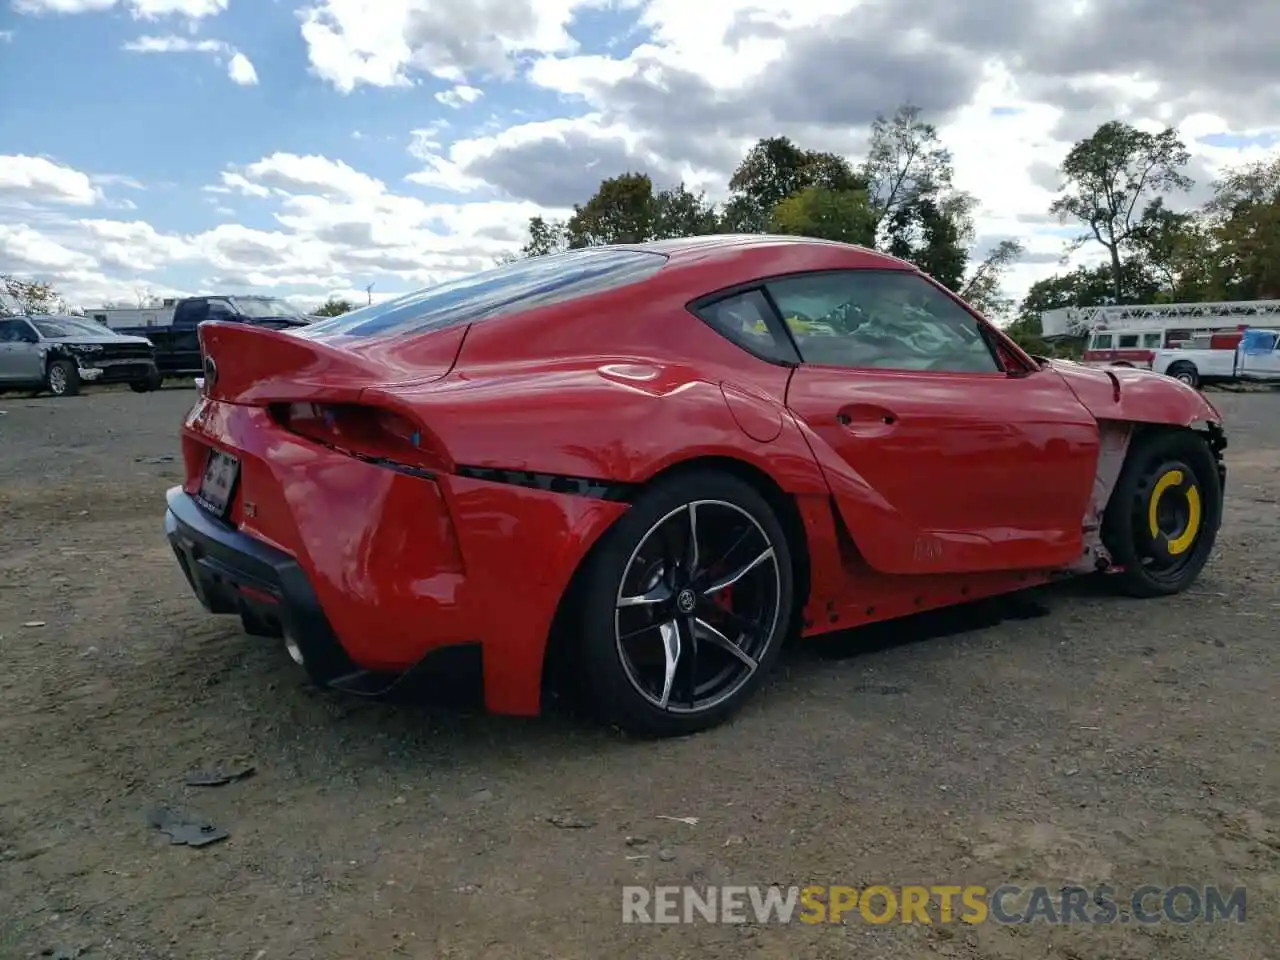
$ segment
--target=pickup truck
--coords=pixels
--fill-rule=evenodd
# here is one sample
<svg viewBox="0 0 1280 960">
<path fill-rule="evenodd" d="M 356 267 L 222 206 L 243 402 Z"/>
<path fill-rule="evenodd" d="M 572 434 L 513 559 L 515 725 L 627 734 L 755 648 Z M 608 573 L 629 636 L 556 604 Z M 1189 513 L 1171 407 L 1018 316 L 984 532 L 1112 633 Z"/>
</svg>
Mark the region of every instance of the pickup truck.
<svg viewBox="0 0 1280 960">
<path fill-rule="evenodd" d="M 205 296 L 185 298 L 176 303 L 172 323 L 163 327 L 152 326 L 117 329 L 118 332 L 147 338 L 155 347 L 156 363 L 162 377 L 194 376 L 202 371 L 202 360 L 197 334 L 198 325 L 208 320 L 239 322 L 276 329 L 295 327 L 312 323 L 316 318 L 302 313 L 284 300 L 270 297 L 233 295 L 229 296 Z"/>
<path fill-rule="evenodd" d="M 76 396 L 83 383 L 128 383 L 135 392 L 145 392 L 159 387 L 160 379 L 154 358 L 154 347 L 145 338 L 123 335 L 78 317 L 28 314 L 12 304 L 0 300 L 0 390 L 46 390 L 58 397 Z"/>
<path fill-rule="evenodd" d="M 1245 331 L 1241 341 L 1234 350 L 1188 349 L 1179 348 L 1158 350 L 1153 354 L 1152 370 L 1175 378 L 1193 387 L 1215 383 L 1238 381 L 1280 382 L 1280 350 L 1277 342 L 1280 338 L 1280 331 L 1251 328 Z"/>
</svg>

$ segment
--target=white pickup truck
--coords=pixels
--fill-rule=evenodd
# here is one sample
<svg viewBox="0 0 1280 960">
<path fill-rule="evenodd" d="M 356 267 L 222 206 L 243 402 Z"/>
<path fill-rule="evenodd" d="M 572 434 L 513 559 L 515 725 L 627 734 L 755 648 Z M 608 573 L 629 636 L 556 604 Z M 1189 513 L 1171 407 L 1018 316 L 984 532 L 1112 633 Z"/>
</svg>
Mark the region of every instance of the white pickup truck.
<svg viewBox="0 0 1280 960">
<path fill-rule="evenodd" d="M 1153 355 L 1152 370 L 1175 378 L 1194 387 L 1206 384 L 1239 381 L 1267 381 L 1280 382 L 1280 350 L 1277 342 L 1280 338 L 1280 331 L 1273 330 L 1251 329 L 1246 331 L 1242 340 L 1235 350 L 1222 350 L 1178 348 L 1158 350 Z"/>
</svg>

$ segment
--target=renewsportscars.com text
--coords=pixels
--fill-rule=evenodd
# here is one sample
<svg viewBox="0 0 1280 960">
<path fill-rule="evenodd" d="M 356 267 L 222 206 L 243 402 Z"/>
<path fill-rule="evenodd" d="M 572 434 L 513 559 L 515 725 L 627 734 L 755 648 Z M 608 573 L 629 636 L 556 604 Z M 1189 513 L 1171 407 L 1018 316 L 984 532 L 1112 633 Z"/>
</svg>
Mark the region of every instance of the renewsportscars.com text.
<svg viewBox="0 0 1280 960">
<path fill-rule="evenodd" d="M 1068 924 L 1246 922 L 1246 890 L 1242 888 L 1143 885 L 1123 894 L 1109 886 L 963 886 L 957 885 L 864 887 L 815 885 L 782 887 L 775 886 L 663 887 L 625 886 L 622 890 L 622 919 L 624 923 L 666 924 L 719 923 L 785 924 L 795 922 L 811 924 L 861 922 L 873 924 L 1026 923 Z"/>
</svg>

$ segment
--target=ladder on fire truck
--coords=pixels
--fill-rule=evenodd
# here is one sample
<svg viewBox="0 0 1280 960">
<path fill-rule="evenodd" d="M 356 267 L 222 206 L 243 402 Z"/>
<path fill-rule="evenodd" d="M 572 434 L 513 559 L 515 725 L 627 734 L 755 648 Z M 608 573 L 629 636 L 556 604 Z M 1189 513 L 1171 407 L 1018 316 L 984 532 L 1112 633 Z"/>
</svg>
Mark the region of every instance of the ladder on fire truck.
<svg viewBox="0 0 1280 960">
<path fill-rule="evenodd" d="M 1181 329 L 1207 331 L 1241 328 L 1247 326 L 1273 327 L 1280 324 L 1280 300 L 1255 300 L 1190 303 L 1111 305 L 1078 308 L 1072 307 L 1046 311 L 1041 316 L 1043 334 L 1047 339 L 1087 336 L 1093 332 L 1120 329 L 1135 331 L 1164 331 Z"/>
</svg>

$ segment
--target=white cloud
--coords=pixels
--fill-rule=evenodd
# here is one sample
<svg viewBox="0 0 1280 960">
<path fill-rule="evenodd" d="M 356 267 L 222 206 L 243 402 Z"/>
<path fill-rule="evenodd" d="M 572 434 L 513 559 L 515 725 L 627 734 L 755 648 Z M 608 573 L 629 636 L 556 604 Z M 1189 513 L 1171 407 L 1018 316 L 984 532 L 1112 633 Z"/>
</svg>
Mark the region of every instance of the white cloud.
<svg viewBox="0 0 1280 960">
<path fill-rule="evenodd" d="M 449 90 L 436 93 L 434 98 L 439 102 L 456 109 L 477 102 L 483 95 L 483 91 L 478 88 L 464 84 L 459 84 Z"/>
<path fill-rule="evenodd" d="M 103 200 L 103 194 L 88 175 L 43 157 L 22 155 L 0 156 L 0 199 L 6 198 L 27 201 L 82 206 L 92 205 Z"/>
<path fill-rule="evenodd" d="M 228 73 L 231 80 L 238 85 L 257 85 L 259 81 L 255 67 L 243 53 L 235 52 L 228 63 Z"/>
<path fill-rule="evenodd" d="M 130 52 L 145 53 L 176 53 L 193 52 L 221 54 L 227 51 L 228 47 L 225 43 L 215 40 L 194 40 L 177 36 L 143 36 L 124 44 L 122 48 Z"/>
<path fill-rule="evenodd" d="M 47 272 L 57 274 L 69 271 L 89 269 L 97 265 L 93 256 L 70 249 L 27 226 L 0 224 L 0 260 L 16 272 L 22 270 L 39 273 Z"/>
<path fill-rule="evenodd" d="M 426 75 L 459 84 L 471 73 L 510 74 L 510 57 L 519 52 L 551 53 L 572 51 L 576 45 L 566 29 L 576 9 L 604 4 L 599 0 L 447 0 L 322 0 L 298 12 L 313 71 L 341 92 L 350 92 L 358 86 L 391 87 L 412 85 L 415 75 Z"/>
<path fill-rule="evenodd" d="M 204 277 L 202 289 L 301 287 L 319 292 L 358 289 L 371 281 L 391 292 L 483 268 L 519 246 L 524 223 L 540 209 L 534 204 L 506 202 L 435 204 L 388 190 L 385 184 L 339 161 L 320 156 L 277 153 L 223 173 L 220 183 L 208 186 L 211 198 L 241 195 L 273 204 L 277 229 L 259 229 L 231 221 L 191 234 L 165 233 L 145 221 L 90 218 L 53 223 L 40 229 L 1 223 L 0 260 L 18 272 L 52 280 L 68 298 L 89 305 L 104 299 L 128 298 L 144 277 L 161 284 L 166 271 L 179 267 L 196 270 Z"/>
<path fill-rule="evenodd" d="M 258 75 L 251 61 L 242 53 L 223 41 L 211 39 L 193 39 L 172 35 L 161 36 L 143 36 L 125 43 L 122 48 L 128 51 L 146 54 L 199 53 L 212 55 L 218 62 L 225 65 L 229 78 L 238 85 L 257 85 Z"/>
<path fill-rule="evenodd" d="M 58 14 L 67 15 L 102 12 L 119 7 L 128 9 L 135 19 L 153 20 L 171 16 L 180 16 L 192 19 L 211 18 L 227 10 L 229 0 L 12 0 L 12 6 L 19 14 Z"/>
</svg>

